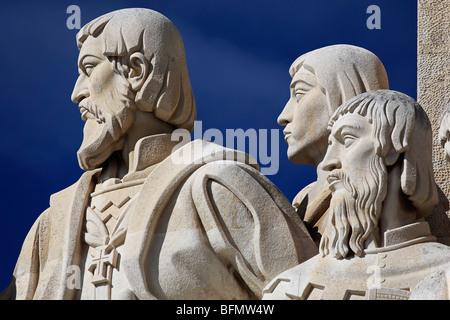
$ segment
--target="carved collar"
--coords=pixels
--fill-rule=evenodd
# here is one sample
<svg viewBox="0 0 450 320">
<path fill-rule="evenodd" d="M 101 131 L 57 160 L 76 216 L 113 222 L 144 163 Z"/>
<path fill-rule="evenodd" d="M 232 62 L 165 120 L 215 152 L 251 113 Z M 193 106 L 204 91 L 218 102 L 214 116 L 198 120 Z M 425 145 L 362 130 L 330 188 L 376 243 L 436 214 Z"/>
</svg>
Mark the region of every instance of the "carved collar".
<svg viewBox="0 0 450 320">
<path fill-rule="evenodd" d="M 117 178 L 111 178 L 103 181 L 99 181 L 101 186 L 97 186 L 101 189 L 120 184 L 124 185 L 142 183 L 148 175 L 155 167 L 158 164 L 169 156 L 175 149 L 179 142 L 179 141 L 171 141 L 171 134 L 158 134 L 141 138 L 136 144 L 133 152 L 134 152 L 133 162 L 131 164 L 129 172 L 121 179 Z M 96 176 L 99 177 L 101 171 L 99 171 Z M 95 191 L 99 191 L 97 187 Z"/>
<path fill-rule="evenodd" d="M 135 146 L 134 153 L 134 159 L 129 172 L 123 177 L 122 181 L 125 182 L 138 179 L 146 178 L 155 165 L 159 163 L 169 156 L 179 142 L 177 141 L 171 141 L 171 134 L 158 134 L 156 135 L 149 136 L 139 139 Z"/>
<path fill-rule="evenodd" d="M 436 241 L 436 237 L 431 234 L 430 228 L 428 223 L 424 221 L 421 221 L 390 230 L 387 230 L 384 234 L 384 246 L 379 248 L 369 248 L 364 251 L 369 254 L 390 251 L 406 247 L 415 244 L 425 242 Z"/>
<path fill-rule="evenodd" d="M 171 140 L 171 134 L 158 134 L 141 138 L 136 144 L 134 152 L 135 154 L 133 163 L 130 170 L 129 174 L 138 171 L 140 171 L 152 165 L 160 162 L 170 155 L 176 146 L 180 142 Z"/>
</svg>

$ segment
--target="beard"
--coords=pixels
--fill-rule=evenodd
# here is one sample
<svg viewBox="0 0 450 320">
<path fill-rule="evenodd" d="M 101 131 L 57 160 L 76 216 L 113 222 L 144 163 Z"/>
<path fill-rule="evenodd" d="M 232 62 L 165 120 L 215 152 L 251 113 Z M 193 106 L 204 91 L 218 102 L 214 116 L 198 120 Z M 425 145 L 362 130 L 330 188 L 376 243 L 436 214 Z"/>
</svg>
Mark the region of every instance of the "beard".
<svg viewBox="0 0 450 320">
<path fill-rule="evenodd" d="M 352 253 L 358 256 L 364 255 L 365 242 L 373 232 L 377 226 L 382 207 L 382 203 L 386 195 L 388 174 L 383 159 L 376 154 L 370 162 L 370 170 L 362 174 L 357 173 L 349 174 L 341 170 L 333 170 L 332 174 L 338 177 L 343 187 L 335 190 L 332 195 L 330 206 L 329 219 L 319 245 L 319 251 L 323 257 L 329 254 L 338 259 L 342 259 Z"/>
<path fill-rule="evenodd" d="M 133 99 L 130 99 L 131 92 L 128 87 L 128 84 L 125 79 L 119 83 L 113 85 L 113 89 L 106 93 L 96 99 L 92 97 L 85 98 L 80 104 L 80 111 L 82 111 L 82 117 L 86 122 L 83 131 L 83 141 L 77 153 L 78 161 L 81 168 L 86 171 L 95 169 L 99 167 L 110 157 L 113 152 L 119 150 L 123 147 L 121 139 L 131 126 L 134 120 L 134 113 L 132 110 Z"/>
</svg>

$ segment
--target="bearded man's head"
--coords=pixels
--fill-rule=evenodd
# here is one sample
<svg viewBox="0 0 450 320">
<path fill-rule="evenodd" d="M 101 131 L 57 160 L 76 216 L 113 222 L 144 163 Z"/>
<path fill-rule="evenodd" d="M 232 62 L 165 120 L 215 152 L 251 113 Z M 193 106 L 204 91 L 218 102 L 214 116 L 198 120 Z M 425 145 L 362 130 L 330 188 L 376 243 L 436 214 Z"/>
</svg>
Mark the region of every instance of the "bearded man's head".
<svg viewBox="0 0 450 320">
<path fill-rule="evenodd" d="M 72 101 L 78 104 L 85 124 L 83 141 L 78 153 L 79 162 L 82 169 L 89 170 L 99 167 L 115 152 L 123 147 L 123 137 L 134 123 L 136 110 L 151 113 L 159 120 L 173 127 L 173 129 L 182 128 L 192 131 L 196 115 L 195 102 L 188 74 L 183 42 L 177 29 L 171 21 L 159 13 L 148 9 L 123 9 L 106 14 L 88 23 L 77 33 L 77 44 L 80 51 L 78 63 L 80 74 L 72 94 Z"/>
<path fill-rule="evenodd" d="M 339 107 L 331 118 L 329 125 L 330 132 L 328 149 L 321 168 L 329 173 L 327 180 L 332 193 L 328 222 L 320 243 L 320 251 L 323 256 L 330 254 L 339 259 L 344 258 L 352 254 L 359 256 L 363 255 L 367 239 L 374 236 L 383 211 L 383 202 L 388 192 L 399 192 L 415 213 L 415 219 L 420 220 L 432 212 L 437 203 L 437 187 L 434 179 L 431 156 L 432 138 L 431 127 L 428 117 L 420 105 L 407 95 L 392 90 L 376 90 L 356 96 Z M 399 190 L 389 190 L 388 185 L 389 179 L 399 178 L 390 174 L 393 166 L 398 166 L 400 170 Z M 383 214 L 396 215 L 395 211 Z"/>
</svg>

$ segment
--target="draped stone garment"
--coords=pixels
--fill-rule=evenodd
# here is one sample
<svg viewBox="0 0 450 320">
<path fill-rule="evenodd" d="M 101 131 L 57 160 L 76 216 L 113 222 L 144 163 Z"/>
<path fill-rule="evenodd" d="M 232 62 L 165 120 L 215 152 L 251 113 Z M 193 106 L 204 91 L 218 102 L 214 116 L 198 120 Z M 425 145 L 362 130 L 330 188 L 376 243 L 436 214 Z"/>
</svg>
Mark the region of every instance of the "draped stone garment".
<svg viewBox="0 0 450 320">
<path fill-rule="evenodd" d="M 224 148 L 208 141 L 196 140 L 180 148 L 158 163 L 146 178 L 132 208 L 127 212 L 126 237 L 120 251 L 119 268 L 124 274 L 129 284 L 129 288 L 112 288 L 113 291 L 125 289 L 124 299 L 248 299 L 261 298 L 264 286 L 279 273 L 317 255 L 317 249 L 303 224 L 283 194 L 253 166 L 248 164 L 249 157 L 237 151 Z M 68 285 L 74 265 L 84 270 L 87 258 L 83 252 L 82 231 L 87 206 L 101 169 L 83 173 L 78 182 L 64 190 L 51 196 L 50 207 L 40 215 L 25 239 L 10 286 L 2 293 L 3 298 L 18 299 L 80 299 L 83 289 Z M 178 161 L 182 158 L 191 161 Z"/>
</svg>

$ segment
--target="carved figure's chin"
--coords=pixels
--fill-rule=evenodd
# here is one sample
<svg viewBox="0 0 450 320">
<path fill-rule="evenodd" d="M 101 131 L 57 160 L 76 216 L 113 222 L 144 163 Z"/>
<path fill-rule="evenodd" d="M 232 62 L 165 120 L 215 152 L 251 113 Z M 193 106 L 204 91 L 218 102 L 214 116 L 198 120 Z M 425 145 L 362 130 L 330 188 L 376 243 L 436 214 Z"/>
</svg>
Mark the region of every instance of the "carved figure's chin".
<svg viewBox="0 0 450 320">
<path fill-rule="evenodd" d="M 295 164 L 310 165 L 318 165 L 323 159 L 325 155 L 328 145 L 327 138 L 328 140 L 328 132 L 324 137 L 323 133 L 320 137 L 305 137 L 303 133 L 302 138 L 298 138 L 299 134 L 289 136 L 287 140 L 288 145 L 287 156 L 290 161 Z"/>
<path fill-rule="evenodd" d="M 88 119 L 85 124 L 83 132 L 83 140 L 77 154 L 79 165 L 81 169 L 86 171 L 98 168 L 108 159 L 115 150 L 115 146 L 118 139 L 119 134 L 116 133 L 114 127 L 109 123 L 103 123 L 99 124 L 95 119 Z"/>
<path fill-rule="evenodd" d="M 309 150 L 307 147 L 300 145 L 298 143 L 296 144 L 289 145 L 287 152 L 287 156 L 290 161 L 295 164 L 308 165 L 314 165 L 314 159 L 312 159 L 309 155 Z"/>
</svg>

